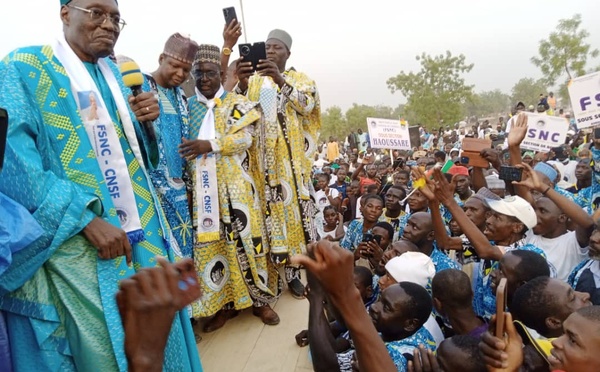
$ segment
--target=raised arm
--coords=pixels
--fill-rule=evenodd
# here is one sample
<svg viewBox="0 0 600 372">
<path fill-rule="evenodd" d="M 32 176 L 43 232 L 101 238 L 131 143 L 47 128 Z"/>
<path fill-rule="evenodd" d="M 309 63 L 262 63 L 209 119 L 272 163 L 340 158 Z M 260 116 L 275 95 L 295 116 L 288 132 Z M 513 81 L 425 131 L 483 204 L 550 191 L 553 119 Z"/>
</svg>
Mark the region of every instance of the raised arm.
<svg viewBox="0 0 600 372">
<path fill-rule="evenodd" d="M 554 202 L 561 211 L 567 215 L 575 225 L 576 236 L 580 247 L 588 247 L 590 236 L 594 228 L 594 221 L 591 216 L 584 211 L 581 207 L 566 197 L 557 192 L 551 187 L 541 182 L 538 176 L 529 165 L 523 163 L 517 166 L 523 169 L 523 178 L 521 182 L 512 182 L 516 185 L 522 186 L 532 190 L 536 190 Z"/>
<path fill-rule="evenodd" d="M 334 348 L 335 340 L 325 314 L 324 308 L 325 294 L 319 282 L 311 272 L 307 270 L 307 298 L 309 301 L 309 314 L 308 337 L 311 347 L 311 356 L 313 360 L 314 370 L 318 372 L 340 371 L 337 355 Z"/>
<path fill-rule="evenodd" d="M 242 26 L 237 19 L 233 19 L 230 23 L 224 26 L 223 35 L 223 48 L 221 54 L 221 69 L 224 73 L 228 71 L 229 63 L 231 52 L 235 45 L 236 45 L 239 38 L 242 34 Z M 236 82 L 227 81 L 227 78 L 223 83 L 228 85 L 228 87 L 234 87 L 236 84 Z M 229 49 L 229 53 L 225 54 L 225 49 Z M 227 74 L 224 75 L 227 77 Z"/>
<path fill-rule="evenodd" d="M 515 166 L 521 164 L 522 161 L 520 145 L 525 137 L 527 132 L 528 118 L 526 113 L 520 113 L 517 117 L 512 119 L 514 121 L 508 136 L 508 141 L 510 160 L 510 165 Z M 527 188 L 513 184 L 517 195 L 523 198 L 531 204 L 533 204 L 533 197 Z"/>
<path fill-rule="evenodd" d="M 321 240 L 309 248 L 314 253 L 314 259 L 302 254 L 292 257 L 292 263 L 303 265 L 308 271 L 312 272 L 319 281 L 333 304 L 338 310 L 351 334 L 354 344 L 361 371 L 386 372 L 393 372 L 397 370 L 383 342 L 364 307 L 360 295 L 353 282 L 354 259 L 352 254 L 325 240 Z"/>
<path fill-rule="evenodd" d="M 421 193 L 429 200 L 429 206 L 437 246 L 441 249 L 447 249 L 458 250 L 462 249 L 462 239 L 448 236 L 441 213 L 439 209 L 439 202 L 435 194 L 435 184 L 429 179 L 425 187 L 420 188 Z M 426 178 L 425 174 L 419 167 L 413 167 L 412 172 L 414 179 Z"/>
<path fill-rule="evenodd" d="M 502 253 L 500 249 L 492 245 L 484 234 L 480 230 L 467 216 L 463 210 L 454 199 L 453 195 L 450 191 L 451 186 L 439 169 L 434 169 L 435 193 L 438 198 L 442 203 L 450 212 L 475 249 L 480 258 L 498 260 L 502 257 Z"/>
<path fill-rule="evenodd" d="M 354 172 L 353 172 L 351 176 L 351 180 L 359 180 L 360 178 L 359 176 L 362 170 L 365 166 L 364 162 L 364 158 L 358 165 Z"/>
</svg>

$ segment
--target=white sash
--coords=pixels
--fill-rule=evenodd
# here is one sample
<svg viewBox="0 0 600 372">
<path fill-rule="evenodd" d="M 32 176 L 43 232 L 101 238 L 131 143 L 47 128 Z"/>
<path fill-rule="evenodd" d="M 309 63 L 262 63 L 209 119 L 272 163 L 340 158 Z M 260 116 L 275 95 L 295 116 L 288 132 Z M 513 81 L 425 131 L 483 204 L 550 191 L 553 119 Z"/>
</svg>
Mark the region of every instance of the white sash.
<svg viewBox="0 0 600 372">
<path fill-rule="evenodd" d="M 113 203 L 117 212 L 123 230 L 127 232 L 131 244 L 145 240 L 129 172 L 122 148 L 113 122 L 97 86 L 82 62 L 75 54 L 61 34 L 53 47 L 55 55 L 65 69 L 70 80 L 74 98 L 78 106 L 80 115 L 93 148 L 101 171 Z M 99 68 L 107 82 L 115 101 L 124 130 L 133 151 L 142 169 L 143 163 L 135 132 L 128 108 L 117 81 L 109 66 L 104 60 L 100 59 L 98 63 Z"/>
<path fill-rule="evenodd" d="M 195 161 L 196 177 L 195 181 L 197 209 L 197 227 L 198 225 L 197 238 L 199 243 L 205 243 L 215 241 L 220 239 L 220 221 L 219 204 L 218 185 L 216 163 L 216 154 L 212 152 L 198 157 Z M 224 92 L 222 85 L 219 90 L 212 99 L 209 100 L 196 89 L 196 94 L 197 100 L 207 106 L 207 110 L 200 128 L 197 139 L 202 140 L 212 140 L 216 139 L 215 119 L 214 109 L 216 105 L 215 99 L 220 99 Z"/>
</svg>

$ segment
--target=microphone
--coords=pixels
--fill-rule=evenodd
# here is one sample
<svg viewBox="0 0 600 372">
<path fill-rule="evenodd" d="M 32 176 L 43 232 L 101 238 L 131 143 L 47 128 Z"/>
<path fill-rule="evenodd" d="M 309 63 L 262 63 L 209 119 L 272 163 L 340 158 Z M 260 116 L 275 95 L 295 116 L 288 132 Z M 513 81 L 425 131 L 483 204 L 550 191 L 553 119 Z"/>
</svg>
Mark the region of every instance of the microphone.
<svg viewBox="0 0 600 372">
<path fill-rule="evenodd" d="M 122 75 L 124 84 L 131 89 L 134 96 L 136 96 L 142 93 L 142 86 L 144 82 L 144 78 L 138 65 L 133 61 L 128 61 L 121 64 L 120 71 Z M 148 138 L 151 142 L 156 142 L 156 134 L 153 125 L 152 121 L 144 121 L 140 122 L 145 131 Z"/>
</svg>

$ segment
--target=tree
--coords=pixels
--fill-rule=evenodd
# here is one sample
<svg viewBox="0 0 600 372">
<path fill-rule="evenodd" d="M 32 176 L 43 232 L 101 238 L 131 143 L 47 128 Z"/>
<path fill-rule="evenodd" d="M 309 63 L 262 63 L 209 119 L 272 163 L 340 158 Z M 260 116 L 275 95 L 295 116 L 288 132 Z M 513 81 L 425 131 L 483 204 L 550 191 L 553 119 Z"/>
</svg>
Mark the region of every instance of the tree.
<svg viewBox="0 0 600 372">
<path fill-rule="evenodd" d="M 514 106 L 519 101 L 523 102 L 527 106 L 532 105 L 536 106 L 539 101 L 539 95 L 547 91 L 547 87 L 545 83 L 541 80 L 535 80 L 531 78 L 522 78 L 513 86 L 512 91 L 511 102 L 511 106 Z"/>
<path fill-rule="evenodd" d="M 544 80 L 548 86 L 552 86 L 559 81 L 559 95 L 565 103 L 570 101 L 567 85 L 572 78 L 578 77 L 586 74 L 586 66 L 588 58 L 596 58 L 600 53 L 598 49 L 591 49 L 591 45 L 584 42 L 590 35 L 588 31 L 584 29 L 580 29 L 581 21 L 581 14 L 576 14 L 571 19 L 560 19 L 556 30 L 550 34 L 547 40 L 541 40 L 539 47 L 539 56 L 535 56 L 531 58 L 532 63 L 539 67 L 544 75 Z"/>
<path fill-rule="evenodd" d="M 585 74 L 585 69 L 588 57 L 596 58 L 599 53 L 598 49 L 591 50 L 590 44 L 585 44 L 585 39 L 589 37 L 589 32 L 583 29 L 579 29 L 581 22 L 581 14 L 576 14 L 571 19 L 560 19 L 556 31 L 551 33 L 547 40 L 541 40 L 539 47 L 539 56 L 531 58 L 532 63 L 539 67 L 544 75 L 545 82 L 549 85 L 554 85 L 558 79 L 566 73 L 569 80 L 575 77 L 581 76 Z"/>
<path fill-rule="evenodd" d="M 445 55 L 430 56 L 425 53 L 415 58 L 421 63 L 421 70 L 417 73 L 401 71 L 398 75 L 387 80 L 387 84 L 392 93 L 399 91 L 408 101 L 405 107 L 406 116 L 412 115 L 418 122 L 431 128 L 439 126 L 441 122 L 449 124 L 459 121 L 463 115 L 463 106 L 465 102 L 472 98 L 473 86 L 465 84 L 462 74 L 470 72 L 474 65 L 465 63 L 465 55 L 453 56 L 448 50 Z"/>
<path fill-rule="evenodd" d="M 464 107 L 466 112 L 469 116 L 483 117 L 484 116 L 500 114 L 508 111 L 510 107 L 510 96 L 497 89 L 492 91 L 485 91 L 478 94 L 474 94 L 472 99 L 466 102 Z"/>
<path fill-rule="evenodd" d="M 328 140 L 329 136 L 333 136 L 342 141 L 345 139 L 346 131 L 350 132 L 347 128 L 347 122 L 344 116 L 340 107 L 336 106 L 332 106 L 322 113 L 322 121 L 321 134 L 320 136 L 321 140 L 326 141 Z"/>
<path fill-rule="evenodd" d="M 347 110 L 345 115 L 347 122 L 347 129 L 348 134 L 352 130 L 356 130 L 360 128 L 366 131 L 367 129 L 367 117 L 387 119 L 397 119 L 401 118 L 397 114 L 399 110 L 398 109 L 394 109 L 388 106 L 377 106 L 359 105 L 354 103 L 352 107 Z"/>
</svg>

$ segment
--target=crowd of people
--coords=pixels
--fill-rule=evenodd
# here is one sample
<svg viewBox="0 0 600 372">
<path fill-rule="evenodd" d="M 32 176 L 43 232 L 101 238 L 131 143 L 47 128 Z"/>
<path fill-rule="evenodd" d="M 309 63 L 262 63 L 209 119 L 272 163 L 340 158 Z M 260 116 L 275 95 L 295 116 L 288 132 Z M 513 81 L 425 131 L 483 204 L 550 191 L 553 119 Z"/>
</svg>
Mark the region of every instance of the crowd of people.
<svg viewBox="0 0 600 372">
<path fill-rule="evenodd" d="M 594 352 L 600 345 L 600 174 L 600 138 L 574 128 L 564 145 L 544 153 L 521 149 L 528 127 L 528 109 L 519 101 L 506 122 L 501 117 L 495 130 L 487 120 L 473 127 L 440 128 L 435 132 L 420 126 L 420 143 L 409 151 L 371 149 L 369 135 L 360 129 L 340 143 L 333 138 L 319 145 L 320 101 L 315 81 L 288 65 L 293 39 L 287 32 L 276 28 L 265 37 L 267 60 L 228 60 L 242 30 L 236 19 L 224 26 L 222 47 L 199 43 L 177 32 L 168 38 L 155 71 L 141 76 L 138 84 L 125 84 L 120 71 L 135 70 L 126 56 L 114 56 L 114 46 L 125 25 L 115 0 L 61 0 L 60 14 L 64 33 L 52 45 L 20 48 L 7 55 L 0 66 L 0 105 L 9 115 L 6 157 L 0 173 L 0 206 L 7 243 L 0 245 L 0 371 L 57 370 L 141 370 L 202 371 L 192 326 L 202 319 L 202 332 L 214 332 L 247 308 L 267 326 L 281 323 L 272 306 L 286 286 L 294 298 L 309 300 L 308 328 L 295 337 L 300 347 L 309 345 L 315 371 L 600 371 L 600 359 Z M 477 165 L 461 156 L 466 138 L 488 138 L 490 145 L 477 153 Z M 554 115 L 556 99 L 542 94 L 536 111 Z M 186 94 L 182 86 L 190 74 L 195 84 L 192 95 Z M 505 182 L 506 165 L 521 176 Z M 304 286 L 300 268 L 307 272 Z"/>
<path fill-rule="evenodd" d="M 332 145 L 334 137 L 324 144 L 313 165 L 319 207 L 324 211 L 325 233 L 321 237 L 334 243 L 328 250 L 344 250 L 351 253 L 356 288 L 397 370 L 469 371 L 502 370 L 537 370 L 593 371 L 600 367 L 592 356 L 564 346 L 573 339 L 586 350 L 600 342 L 600 336 L 570 329 L 571 319 L 579 320 L 597 332 L 600 310 L 600 267 L 598 262 L 600 227 L 597 223 L 600 185 L 600 170 L 594 164 L 600 157 L 600 138 L 585 130 L 569 133 L 566 143 L 547 152 L 526 151 L 521 148 L 528 126 L 528 112 L 524 104 L 519 101 L 506 123 L 500 118 L 497 131 L 489 131 L 489 123 L 482 123 L 469 130 L 428 131 L 421 127 L 421 143 L 430 143 L 430 148 L 420 145 L 409 151 L 371 149 L 367 136 L 363 149 L 359 148 L 355 133 L 350 133 L 343 144 Z M 322 363 L 322 370 L 352 370 L 354 363 L 362 364 L 352 333 L 340 332 L 338 313 L 322 306 L 323 301 L 337 303 L 332 292 L 320 290 L 312 297 L 313 285 L 326 288 L 323 282 L 312 282 L 309 275 L 310 322 L 306 340 L 299 336 L 299 344 L 310 344 L 313 357 Z M 490 145 L 478 153 L 485 165 L 470 165 L 463 156 L 462 140 L 477 137 L 489 140 Z M 504 337 L 494 332 L 497 311 L 496 290 L 502 278 L 506 279 L 506 312 L 499 315 L 506 318 Z M 520 179 L 506 182 L 503 167 L 511 167 L 521 173 Z M 363 268 L 368 268 L 368 280 L 364 280 Z M 332 336 L 323 337 L 329 328 Z M 564 126 L 572 125 L 566 117 Z"/>
</svg>

